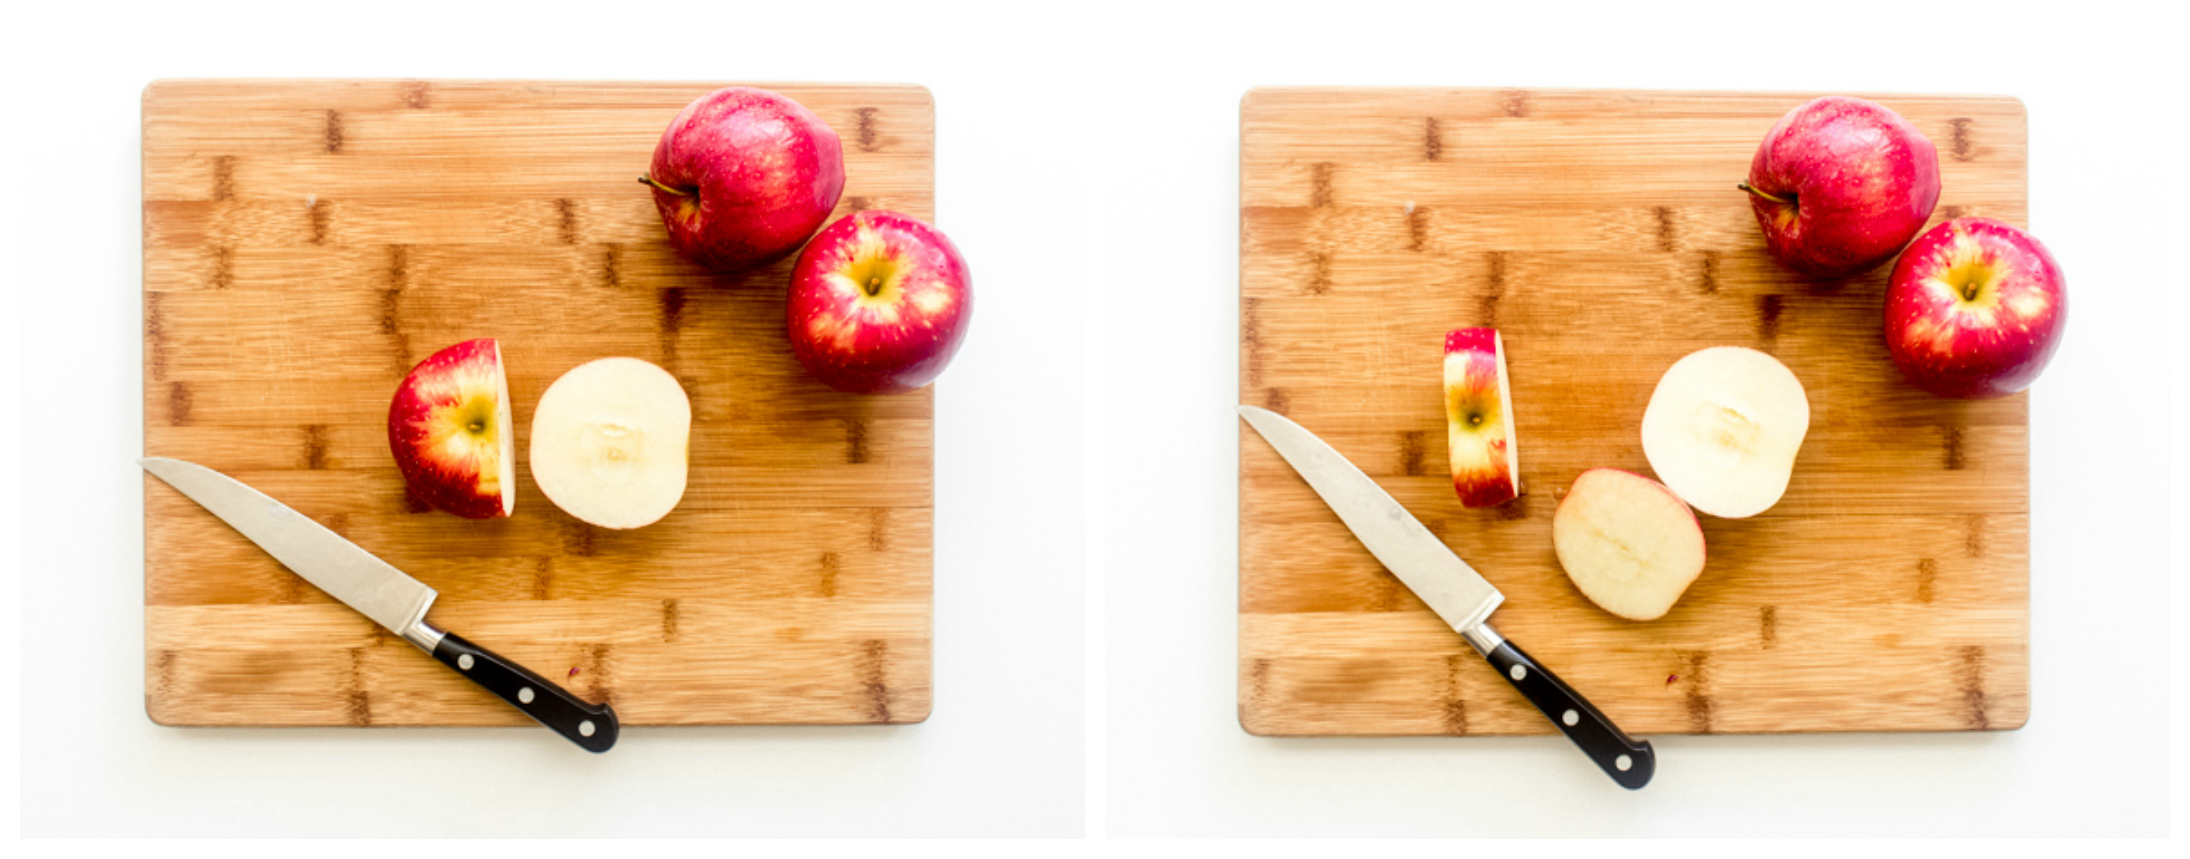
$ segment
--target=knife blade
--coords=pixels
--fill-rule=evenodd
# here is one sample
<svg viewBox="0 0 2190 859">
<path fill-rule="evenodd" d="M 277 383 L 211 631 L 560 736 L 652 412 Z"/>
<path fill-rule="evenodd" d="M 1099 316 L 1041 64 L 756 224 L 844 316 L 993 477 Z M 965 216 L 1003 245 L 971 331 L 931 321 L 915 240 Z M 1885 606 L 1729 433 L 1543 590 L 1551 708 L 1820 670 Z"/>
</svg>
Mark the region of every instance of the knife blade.
<svg viewBox="0 0 2190 859">
<path fill-rule="evenodd" d="M 1492 628 L 1488 618 L 1503 603 L 1503 595 L 1366 474 L 1322 440 L 1290 419 L 1254 406 L 1239 405 L 1237 411 L 1311 487 L 1376 558 L 1422 600 L 1614 781 L 1629 790 L 1643 788 L 1655 773 L 1654 749 L 1649 742 L 1632 740 L 1589 701 Z"/>
<path fill-rule="evenodd" d="M 437 629 L 425 620 L 438 592 L 298 512 L 246 484 L 201 465 L 169 458 L 142 458 L 139 465 L 215 515 L 307 581 L 407 641 L 582 748 L 595 753 L 606 752 L 618 740 L 619 724 L 612 708 L 583 701 L 540 675 L 449 632 Z"/>
</svg>

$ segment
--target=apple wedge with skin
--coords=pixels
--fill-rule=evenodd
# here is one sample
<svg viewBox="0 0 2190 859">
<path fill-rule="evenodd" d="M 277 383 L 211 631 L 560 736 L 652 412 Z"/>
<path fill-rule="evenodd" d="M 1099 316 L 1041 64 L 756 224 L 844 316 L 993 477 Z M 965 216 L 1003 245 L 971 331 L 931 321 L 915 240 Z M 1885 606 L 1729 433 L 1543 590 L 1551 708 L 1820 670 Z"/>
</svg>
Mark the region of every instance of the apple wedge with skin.
<svg viewBox="0 0 2190 859">
<path fill-rule="evenodd" d="M 1702 571 L 1706 560 L 1706 544 L 1698 521 L 1686 502 L 1657 481 L 1619 469 L 1599 468 L 1580 473 L 1555 511 L 1552 528 L 1556 554 L 1562 566 L 1581 593 L 1604 610 L 1628 620 L 1646 621 L 1664 616 Z"/>
<path fill-rule="evenodd" d="M 1646 408 L 1641 427 L 1643 451 L 1657 477 L 1680 498 L 1704 513 L 1724 518 L 1747 518 L 1774 506 L 1787 488 L 1796 456 L 1809 428 L 1810 412 L 1803 385 L 1786 366 L 1768 354 L 1742 347 L 1723 346 L 1703 349 L 1679 359 L 1663 374 Z"/>
<path fill-rule="evenodd" d="M 609 529 L 634 529 L 655 523 L 676 507 L 686 488 L 691 417 L 689 398 L 677 380 L 661 367 L 637 358 L 613 357 L 596 360 L 571 369 L 549 386 L 535 409 L 530 436 L 529 461 L 533 477 L 552 503 L 583 522 Z"/>
<path fill-rule="evenodd" d="M 1501 335 L 1493 328 L 1460 328 L 1447 333 L 1443 373 L 1451 471 L 1455 490 L 1464 507 L 1475 508 L 1494 506 L 1517 498 L 1521 487 L 1510 390 Z"/>
<path fill-rule="evenodd" d="M 470 519 L 505 518 L 513 512 L 516 491 L 513 423 L 506 375 L 496 339 L 473 339 L 446 347 L 417 364 L 403 379 L 390 406 L 387 429 L 392 452 L 412 496 L 432 508 Z"/>
</svg>

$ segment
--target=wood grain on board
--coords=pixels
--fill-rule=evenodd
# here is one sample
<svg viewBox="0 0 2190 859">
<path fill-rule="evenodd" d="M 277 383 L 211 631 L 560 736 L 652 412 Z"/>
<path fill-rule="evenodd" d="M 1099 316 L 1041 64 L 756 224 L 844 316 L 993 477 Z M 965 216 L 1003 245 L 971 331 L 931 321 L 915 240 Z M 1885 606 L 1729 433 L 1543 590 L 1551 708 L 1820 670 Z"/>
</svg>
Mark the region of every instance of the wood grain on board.
<svg viewBox="0 0 2190 859">
<path fill-rule="evenodd" d="M 613 702 L 624 725 L 920 722 L 931 711 L 933 390 L 892 397 L 845 396 L 808 379 L 787 348 L 782 300 L 791 260 L 739 277 L 709 274 L 672 253 L 648 190 L 637 182 L 664 127 L 688 102 L 725 84 L 437 81 L 157 81 L 143 93 L 145 453 L 199 462 L 255 486 L 441 591 L 431 619 L 594 700 Z M 152 719 L 170 725 L 529 725 L 524 716 L 304 582 L 194 503 L 146 476 L 146 700 Z M 560 511 L 540 493 L 523 458 L 533 406 L 551 381 L 577 364 L 619 354 L 654 361 L 682 381 L 694 409 L 688 493 L 661 522 L 632 532 L 594 528 Z M 442 347 L 473 337 L 498 337 L 509 373 L 520 461 L 516 513 L 506 520 L 471 522 L 411 504 L 385 439 L 388 402 L 409 367 Z M 933 219 L 933 100 L 920 86 L 762 84 L 810 107 L 843 138 L 848 183 L 837 213 L 881 207 Z"/>
<path fill-rule="evenodd" d="M 1285 413 L 1357 463 L 1508 597 L 1494 623 L 1633 734 L 2017 729 L 2028 719 L 2029 515 L 2027 394 L 1981 402 L 1941 400 L 1905 384 L 1883 347 L 1881 299 L 1889 267 L 1840 282 L 1809 283 L 1771 261 L 1739 183 L 1764 132 L 1810 95 L 1593 91 L 1296 88 L 1253 90 L 1241 105 L 1240 401 Z M 1554 729 L 1379 563 L 1245 422 L 1240 423 L 1240 720 L 1250 732 L 1269 735 L 1539 734 Z M 1549 539 L 1552 513 L 1574 476 L 1595 466 L 1652 474 L 1640 448 L 1640 418 L 1659 375 L 1682 354 L 1711 345 L 1751 346 L 1779 357 L 1806 385 L 1813 421 L 1782 502 L 1753 520 L 1701 518 L 1710 554 L 1705 572 L 1667 616 L 1644 624 L 1617 619 L 1583 598 L 1562 572 Z M 1441 387 L 1442 335 L 1464 325 L 1499 327 L 1508 353 L 1524 496 L 1498 509 L 1462 509 L 1450 483 Z M 1944 184 L 1934 222 L 1966 214 L 2026 224 L 2026 114 L 2014 98 L 1878 95 L 1937 144 Z"/>
</svg>

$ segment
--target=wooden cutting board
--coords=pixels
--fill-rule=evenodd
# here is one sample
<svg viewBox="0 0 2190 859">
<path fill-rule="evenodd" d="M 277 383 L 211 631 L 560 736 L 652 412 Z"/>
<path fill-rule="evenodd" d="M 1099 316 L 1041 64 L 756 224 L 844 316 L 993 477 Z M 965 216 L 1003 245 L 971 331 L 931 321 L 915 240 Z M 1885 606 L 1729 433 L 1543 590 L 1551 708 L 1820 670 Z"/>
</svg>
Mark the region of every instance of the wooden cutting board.
<svg viewBox="0 0 2190 859">
<path fill-rule="evenodd" d="M 841 395 L 807 378 L 787 348 L 783 300 L 791 260 L 746 276 L 713 276 L 672 253 L 647 189 L 638 183 L 661 131 L 686 103 L 725 84 L 435 81 L 157 81 L 143 96 L 145 452 L 189 460 L 229 473 L 308 515 L 441 591 L 431 619 L 617 710 L 624 725 L 919 722 L 931 712 L 933 392 L 881 398 Z M 152 719 L 170 725 L 525 725 L 525 717 L 305 583 L 188 499 L 146 476 L 146 697 Z M 694 408 L 689 488 L 677 510 L 648 528 L 618 532 L 586 526 L 545 499 L 522 461 L 533 407 L 549 383 L 579 363 L 616 354 L 657 362 L 681 380 Z M 515 516 L 472 522 L 410 504 L 385 438 L 386 408 L 407 368 L 442 347 L 472 337 L 498 337 L 508 368 L 520 458 Z M 849 180 L 838 212 L 881 207 L 933 219 L 933 103 L 920 86 L 764 85 L 810 107 L 842 136 Z"/>
<path fill-rule="evenodd" d="M 1811 284 L 1774 265 L 1738 183 L 1765 131 L 1809 95 L 1529 90 L 1258 89 L 1243 100 L 1241 124 L 1241 401 L 1283 412 L 1346 454 L 1507 595 L 1494 622 L 1633 734 L 1747 732 L 2015 729 L 2028 718 L 2029 524 L 2027 394 L 1985 402 L 1942 401 L 1905 384 L 1883 348 L 1881 302 L 1888 269 L 1836 283 Z M 1553 728 L 1366 551 L 1303 481 L 1243 421 L 1240 426 L 1240 715 L 1246 730 L 1267 735 L 1541 734 Z M 1705 572 L 1667 616 L 1645 624 L 1617 619 L 1583 598 L 1560 569 L 1549 537 L 1553 509 L 1577 473 L 1600 465 L 1651 474 L 1638 440 L 1641 415 L 1660 374 L 1684 353 L 1722 343 L 1772 352 L 1806 384 L 1813 420 L 1783 501 L 1753 520 L 1702 519 L 1710 556 Z M 1498 326 L 1507 347 L 1525 495 L 1497 510 L 1462 509 L 1450 484 L 1441 388 L 1442 335 L 1459 326 Z M 1970 214 L 2026 223 L 2026 117 L 2018 100 L 1992 97 L 1873 96 L 1910 120 L 1938 146 L 1944 184 L 1935 220 Z"/>
</svg>

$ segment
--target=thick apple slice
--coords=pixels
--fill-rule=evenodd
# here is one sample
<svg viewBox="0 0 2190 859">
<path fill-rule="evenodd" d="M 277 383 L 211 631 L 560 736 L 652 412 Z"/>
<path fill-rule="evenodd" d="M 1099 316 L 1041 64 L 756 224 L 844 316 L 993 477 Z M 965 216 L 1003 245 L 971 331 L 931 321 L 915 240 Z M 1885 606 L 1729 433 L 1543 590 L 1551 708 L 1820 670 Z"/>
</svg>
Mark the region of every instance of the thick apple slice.
<svg viewBox="0 0 2190 859">
<path fill-rule="evenodd" d="M 1777 502 L 1787 487 L 1794 461 L 1809 426 L 1810 411 L 1802 384 L 1790 370 L 1770 355 L 1751 349 L 1727 346 L 1703 349 L 1681 358 L 1662 376 L 1642 417 L 1642 441 L 1645 455 L 1660 480 L 1678 496 L 1704 513 L 1726 518 L 1744 518 L 1763 512 Z"/>
<path fill-rule="evenodd" d="M 391 450 L 413 497 L 435 509 L 474 519 L 506 517 L 514 510 L 515 490 L 513 428 L 507 382 L 497 340 L 475 339 L 449 346 L 423 360 L 405 376 L 391 404 L 387 425 Z"/>
<path fill-rule="evenodd" d="M 676 379 L 660 367 L 640 359 L 615 356 L 577 366 L 556 380 L 540 398 L 532 423 L 529 458 L 533 478 L 552 502 L 578 519 L 603 528 L 630 529 L 652 524 L 670 512 L 680 501 L 686 486 L 691 411 L 688 397 Z"/>
<path fill-rule="evenodd" d="M 1492 328 L 1460 328 L 1447 333 L 1443 374 L 1451 469 L 1455 490 L 1465 508 L 1488 507 L 1517 498 L 1520 488 L 1517 449 L 1505 359 L 1500 334 Z"/>
<path fill-rule="evenodd" d="M 1707 552 L 1700 525 L 1686 503 L 1657 481 L 1618 469 L 1597 468 L 1579 474 L 1555 512 L 1552 528 L 1556 553 L 1563 568 L 1581 592 L 1604 610 L 1630 620 L 1651 620 L 1663 616 L 1702 572 Z"/>
</svg>

